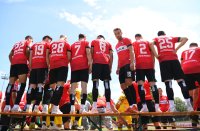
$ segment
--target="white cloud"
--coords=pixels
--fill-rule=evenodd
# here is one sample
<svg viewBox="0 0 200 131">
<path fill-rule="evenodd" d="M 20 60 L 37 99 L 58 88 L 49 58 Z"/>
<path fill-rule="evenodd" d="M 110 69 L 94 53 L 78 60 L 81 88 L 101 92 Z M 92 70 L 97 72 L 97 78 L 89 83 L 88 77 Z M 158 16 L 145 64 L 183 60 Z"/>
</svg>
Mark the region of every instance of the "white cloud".
<svg viewBox="0 0 200 131">
<path fill-rule="evenodd" d="M 98 0 L 83 0 L 84 2 L 95 9 L 100 9 L 101 7 L 97 4 Z"/>
<path fill-rule="evenodd" d="M 180 18 L 176 20 L 172 20 L 166 15 L 162 13 L 153 11 L 147 8 L 141 7 L 136 8 L 129 8 L 121 9 L 117 14 L 110 16 L 105 17 L 103 14 L 97 14 L 93 15 L 93 13 L 86 13 L 79 16 L 65 11 L 60 13 L 60 17 L 70 23 L 78 27 L 86 30 L 90 32 L 93 36 L 94 39 L 96 35 L 101 34 L 105 35 L 106 37 L 111 43 L 116 43 L 113 33 L 113 28 L 119 27 L 122 29 L 124 36 L 128 37 L 133 39 L 136 33 L 141 33 L 145 39 L 150 40 L 156 36 L 157 31 L 164 30 L 168 34 L 174 36 L 186 36 L 189 38 L 189 42 L 199 41 L 200 35 L 199 37 L 200 32 L 192 29 L 198 28 L 200 24 L 200 16 L 196 15 L 188 15 L 184 14 L 184 17 L 180 17 Z M 173 82 L 174 91 L 176 96 L 182 97 L 180 89 L 177 84 Z M 156 61 L 156 76 L 160 76 L 159 65 Z M 166 86 L 161 82 L 160 77 L 157 77 L 158 81 L 158 86 L 164 88 Z M 120 90 L 119 86 L 115 78 L 115 82 L 114 84 L 119 90 L 113 90 L 117 95 Z M 179 57 L 182 50 L 186 49 L 189 46 L 184 46 L 178 53 Z M 113 70 L 116 68 L 116 64 L 114 64 Z M 118 77 L 115 74 L 114 77 Z M 115 58 L 117 57 L 115 53 Z M 116 58 L 114 62 L 116 63 Z"/>
</svg>

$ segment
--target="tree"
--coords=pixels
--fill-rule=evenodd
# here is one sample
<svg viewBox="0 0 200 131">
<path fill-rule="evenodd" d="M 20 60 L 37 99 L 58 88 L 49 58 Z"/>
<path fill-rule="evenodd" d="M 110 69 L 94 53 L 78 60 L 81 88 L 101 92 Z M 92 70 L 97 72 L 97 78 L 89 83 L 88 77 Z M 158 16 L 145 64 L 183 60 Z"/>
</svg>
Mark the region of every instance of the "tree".
<svg viewBox="0 0 200 131">
<path fill-rule="evenodd" d="M 187 108 L 185 102 L 180 99 L 179 97 L 175 97 L 174 102 L 175 102 L 175 106 L 177 111 L 182 112 L 187 111 Z"/>
<path fill-rule="evenodd" d="M 91 104 L 93 104 L 92 93 L 91 91 L 89 94 L 88 92 L 87 99 Z"/>
</svg>

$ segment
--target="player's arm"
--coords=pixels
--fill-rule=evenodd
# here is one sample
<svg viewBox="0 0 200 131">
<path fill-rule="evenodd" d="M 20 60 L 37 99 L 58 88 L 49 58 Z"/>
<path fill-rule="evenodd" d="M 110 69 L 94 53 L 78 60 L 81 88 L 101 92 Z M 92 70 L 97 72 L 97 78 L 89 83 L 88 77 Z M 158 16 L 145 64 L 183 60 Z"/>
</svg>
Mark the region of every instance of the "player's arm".
<svg viewBox="0 0 200 131">
<path fill-rule="evenodd" d="M 131 44 L 127 46 L 129 50 L 130 58 L 130 63 L 131 61 L 130 66 L 130 68 L 133 72 L 134 68 L 134 57 L 133 48 L 132 44 Z"/>
<path fill-rule="evenodd" d="M 177 52 L 188 40 L 188 38 L 186 37 L 180 37 L 178 38 L 178 42 L 180 42 L 180 44 L 176 47 L 175 52 Z"/>
<path fill-rule="evenodd" d="M 29 58 L 30 54 L 30 46 L 27 46 L 26 51 L 26 57 Z"/>
<path fill-rule="evenodd" d="M 113 112 L 115 113 L 119 113 L 119 111 L 118 111 L 113 103 L 110 103 L 110 106 Z"/>
<path fill-rule="evenodd" d="M 30 50 L 29 61 L 29 67 L 31 70 L 32 66 L 32 52 L 34 51 Z"/>
<path fill-rule="evenodd" d="M 91 50 L 88 46 L 86 49 L 86 53 L 88 61 L 89 69 L 89 73 L 93 72 L 92 71 L 92 61 Z"/>
<path fill-rule="evenodd" d="M 9 54 L 9 60 L 11 64 L 13 54 L 14 54 L 13 50 L 11 50 Z"/>
<path fill-rule="evenodd" d="M 113 50 L 110 49 L 110 53 L 109 54 L 110 58 L 109 67 L 110 67 L 110 71 L 112 71 L 113 58 Z"/>
<path fill-rule="evenodd" d="M 70 62 L 71 60 L 71 51 L 68 50 L 67 53 L 67 57 Z"/>
<path fill-rule="evenodd" d="M 46 49 L 46 62 L 48 66 L 49 69 L 50 63 L 50 54 L 49 49 Z"/>
<path fill-rule="evenodd" d="M 155 41 L 151 42 L 150 42 L 149 46 L 152 53 L 157 59 L 159 56 L 155 49 L 154 44 L 155 46 Z"/>
</svg>

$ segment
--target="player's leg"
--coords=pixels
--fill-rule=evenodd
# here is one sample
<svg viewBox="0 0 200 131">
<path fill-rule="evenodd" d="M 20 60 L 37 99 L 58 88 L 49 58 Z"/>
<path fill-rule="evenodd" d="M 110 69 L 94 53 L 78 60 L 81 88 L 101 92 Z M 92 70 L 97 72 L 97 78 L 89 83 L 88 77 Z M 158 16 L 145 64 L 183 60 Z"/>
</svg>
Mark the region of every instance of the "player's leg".
<svg viewBox="0 0 200 131">
<path fill-rule="evenodd" d="M 16 65 L 11 65 L 10 69 L 10 73 L 9 82 L 6 89 L 5 95 L 6 105 L 3 111 L 5 112 L 9 112 L 11 108 L 10 104 L 10 100 L 12 92 L 12 90 L 14 86 L 14 84 L 17 79 L 17 70 Z"/>
<path fill-rule="evenodd" d="M 17 68 L 18 70 L 19 85 L 18 93 L 17 91 L 17 97 L 15 101 L 14 107 L 12 109 L 13 112 L 17 112 L 21 110 L 19 106 L 19 104 L 24 93 L 26 87 L 26 83 L 28 71 L 28 66 L 25 64 L 20 64 L 20 66 L 19 64 Z"/>
<path fill-rule="evenodd" d="M 97 99 L 99 94 L 98 90 L 99 84 L 100 75 L 102 70 L 100 64 L 93 64 L 92 67 L 92 79 L 93 83 L 92 94 L 93 103 L 91 112 L 96 113 L 98 113 L 97 108 Z"/>
<path fill-rule="evenodd" d="M 104 71 L 102 72 L 101 73 L 101 78 L 99 78 L 103 81 L 104 85 L 105 92 L 106 102 L 106 112 L 112 112 L 110 105 L 111 94 L 110 83 L 111 78 L 110 73 L 110 68 L 108 64 L 102 64 L 103 67 L 102 67 Z"/>
<path fill-rule="evenodd" d="M 27 100 L 27 105 L 26 112 L 32 112 L 32 109 L 33 105 L 31 103 L 35 98 L 34 99 L 36 90 L 37 82 L 37 74 L 36 69 L 32 69 L 30 72 L 29 87 L 27 91 L 27 98 L 26 96 Z"/>
<path fill-rule="evenodd" d="M 181 89 L 181 91 L 186 102 L 187 106 L 187 110 L 189 111 L 193 111 L 193 108 L 191 104 L 189 93 L 189 91 L 184 79 L 185 77 L 185 76 L 182 69 L 179 61 L 178 60 L 174 60 L 172 64 L 173 72 L 174 79 L 176 80 Z"/>
<path fill-rule="evenodd" d="M 86 112 L 85 109 L 85 105 L 87 97 L 87 82 L 83 81 L 81 81 L 81 89 L 82 87 L 81 94 L 81 102 L 80 113 L 85 113 Z"/>
<path fill-rule="evenodd" d="M 57 76 L 56 74 L 57 79 L 56 88 L 53 94 L 53 96 L 51 102 L 54 106 L 53 105 L 52 112 L 50 113 L 54 114 L 58 114 L 61 113 L 61 114 L 63 113 L 59 110 L 59 106 L 58 105 L 62 96 L 63 92 L 63 87 L 67 79 L 68 71 L 68 67 L 59 67 L 61 68 L 57 68 Z"/>
<path fill-rule="evenodd" d="M 134 72 L 130 70 L 130 66 L 129 64 L 125 66 L 124 70 L 125 74 L 124 73 L 126 88 L 127 86 L 127 93 L 128 91 L 130 98 L 129 97 L 130 101 L 130 103 L 129 103 L 131 110 L 132 108 L 135 113 L 136 99 L 136 92 L 134 87 L 133 86 L 133 82 L 135 79 L 135 74 Z"/>
<path fill-rule="evenodd" d="M 26 105 L 27 103 L 26 112 L 32 112 L 32 108 L 33 106 L 31 102 L 35 99 L 36 88 L 36 84 L 30 84 L 28 89 L 27 92 L 27 97 L 26 98 L 27 102 Z"/>
<path fill-rule="evenodd" d="M 41 103 L 44 89 L 44 83 L 47 76 L 48 69 L 46 68 L 39 68 L 41 69 L 37 69 L 37 76 L 36 74 L 37 78 L 37 86 L 36 97 L 37 95 L 35 105 L 34 107 L 34 110 L 32 111 L 37 112 L 39 112 L 39 104 Z"/>
<path fill-rule="evenodd" d="M 141 110 L 139 111 L 142 112 L 147 112 L 148 111 L 145 98 L 144 82 L 145 80 L 145 71 L 147 70 L 141 69 L 136 69 L 136 79 L 138 86 L 138 91 L 142 105 L 143 106 Z"/>
<path fill-rule="evenodd" d="M 63 105 L 60 107 L 61 112 L 64 114 L 69 114 L 70 113 L 71 105 L 70 103 L 67 103 Z M 64 130 L 69 130 L 70 128 L 70 117 L 62 117 L 63 124 L 64 126 Z"/>
<path fill-rule="evenodd" d="M 75 114 L 75 104 L 74 106 L 75 102 L 75 91 L 77 87 L 78 89 L 78 83 L 73 81 L 75 80 L 73 79 L 71 79 L 71 83 L 70 96 L 71 109 L 70 112 L 71 114 Z"/>
<path fill-rule="evenodd" d="M 153 97 L 155 101 L 155 105 L 156 109 L 157 112 L 161 112 L 161 110 L 159 108 L 159 94 L 158 89 L 156 84 L 155 71 L 154 69 L 148 69 L 147 71 L 146 69 L 146 74 L 147 80 L 148 80 L 151 87 L 151 92 L 152 90 Z"/>
<path fill-rule="evenodd" d="M 161 129 L 160 118 L 159 116 L 153 116 L 152 118 L 152 122 L 153 122 L 156 129 Z M 155 104 L 152 100 L 148 100 L 147 103 L 147 105 L 149 112 L 156 112 L 155 105 Z"/>
<path fill-rule="evenodd" d="M 162 82 L 164 82 L 166 87 L 166 92 L 169 102 L 170 105 L 169 110 L 170 112 L 174 112 L 176 109 L 175 110 L 174 98 L 174 94 L 172 86 L 173 72 L 171 66 L 171 61 L 163 61 L 165 62 L 161 62 L 160 65 L 160 69 Z"/>
</svg>

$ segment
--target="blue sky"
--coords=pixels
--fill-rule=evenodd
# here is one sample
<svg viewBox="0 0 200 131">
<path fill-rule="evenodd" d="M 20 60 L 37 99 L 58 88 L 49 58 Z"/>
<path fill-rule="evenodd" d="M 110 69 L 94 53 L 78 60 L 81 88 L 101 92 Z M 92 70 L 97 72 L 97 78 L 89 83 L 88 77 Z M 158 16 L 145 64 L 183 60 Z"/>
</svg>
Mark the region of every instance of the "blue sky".
<svg viewBox="0 0 200 131">
<path fill-rule="evenodd" d="M 0 47 L 1 57 L 0 72 L 9 73 L 9 66 L 8 55 L 10 50 L 15 42 L 22 40 L 25 36 L 29 34 L 33 36 L 35 42 L 40 41 L 43 36 L 47 34 L 53 37 L 54 40 L 57 40 L 60 34 L 66 34 L 71 44 L 77 40 L 77 36 L 80 32 L 86 34 L 89 41 L 93 40 L 99 34 L 103 34 L 110 43 L 115 47 L 116 41 L 112 31 L 113 28 L 118 27 L 122 28 L 124 36 L 131 38 L 133 40 L 135 33 L 142 33 L 145 39 L 150 40 L 155 37 L 158 30 L 165 30 L 167 34 L 178 36 L 186 36 L 189 38 L 189 42 L 200 42 L 200 7 L 199 9 L 200 2 L 197 0 L 166 0 L 161 2 L 160 0 L 93 0 L 21 0 L 0 0 L 0 39 L 1 49 Z M 115 57 L 112 76 L 112 97 L 116 100 L 121 92 L 118 81 L 118 78 L 115 74 L 117 59 L 115 51 L 114 54 Z M 158 81 L 158 87 L 164 87 L 164 85 L 160 82 L 159 67 L 157 62 L 156 65 L 156 74 Z M 181 97 L 179 88 L 176 83 L 173 83 L 176 96 L 180 96 Z M 181 51 L 187 48 L 189 45 L 185 45 L 178 53 L 180 55 Z M 2 87 L 3 82 L 0 78 L 0 87 Z M 91 91 L 91 81 L 89 84 L 89 91 Z M 103 86 L 100 86 L 101 90 L 100 92 L 103 93 Z M 4 86 L 8 85 L 6 81 Z"/>
</svg>

